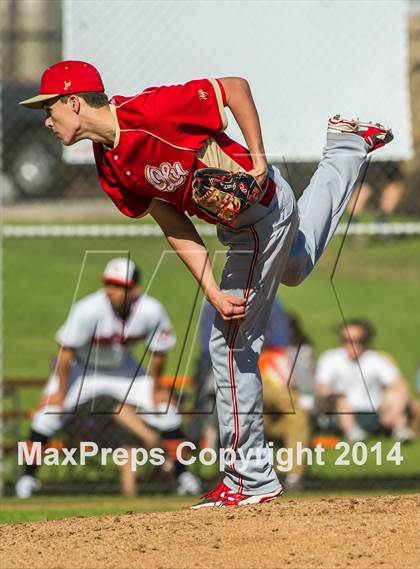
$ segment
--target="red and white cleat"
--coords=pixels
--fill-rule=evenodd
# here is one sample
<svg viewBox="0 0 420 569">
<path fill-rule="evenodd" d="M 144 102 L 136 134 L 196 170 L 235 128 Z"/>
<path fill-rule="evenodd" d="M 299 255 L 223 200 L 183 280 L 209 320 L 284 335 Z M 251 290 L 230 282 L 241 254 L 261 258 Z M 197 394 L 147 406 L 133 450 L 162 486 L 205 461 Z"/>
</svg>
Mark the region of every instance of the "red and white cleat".
<svg viewBox="0 0 420 569">
<path fill-rule="evenodd" d="M 365 122 L 357 120 L 350 120 L 342 119 L 339 114 L 329 119 L 327 133 L 351 133 L 362 137 L 367 143 L 369 148 L 368 152 L 371 152 L 379 148 L 392 141 L 394 137 L 391 130 L 386 128 L 379 123 Z"/>
<path fill-rule="evenodd" d="M 275 499 L 283 494 L 283 489 L 281 488 L 269 493 L 264 494 L 248 495 L 236 492 L 227 487 L 222 480 L 213 490 L 212 490 L 203 496 L 202 500 L 190 508 L 193 509 L 198 509 L 208 507 L 219 507 L 238 506 L 264 503 Z"/>
</svg>

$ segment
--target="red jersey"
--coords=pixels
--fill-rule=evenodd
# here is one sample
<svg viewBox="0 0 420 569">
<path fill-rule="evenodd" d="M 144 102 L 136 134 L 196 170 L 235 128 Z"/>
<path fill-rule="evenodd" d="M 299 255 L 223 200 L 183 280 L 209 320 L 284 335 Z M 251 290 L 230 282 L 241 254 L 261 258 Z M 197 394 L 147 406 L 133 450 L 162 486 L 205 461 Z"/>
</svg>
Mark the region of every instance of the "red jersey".
<svg viewBox="0 0 420 569">
<path fill-rule="evenodd" d="M 248 150 L 228 137 L 223 132 L 227 126 L 227 118 L 224 108 L 226 101 L 222 83 L 213 79 L 199 79 L 180 85 L 149 88 L 134 97 L 114 96 L 109 103 L 115 119 L 116 135 L 114 147 L 108 150 L 101 144 L 93 143 L 95 158 L 100 184 L 123 214 L 133 218 L 141 217 L 147 213 L 154 197 L 171 203 L 181 212 L 197 216 L 211 223 L 220 223 L 219 219 L 201 210 L 192 200 L 191 187 L 194 170 L 204 167 L 216 167 L 231 171 L 250 170 L 254 167 Z M 267 206 L 275 190 L 275 183 L 269 179 L 267 189 L 260 203 Z"/>
</svg>

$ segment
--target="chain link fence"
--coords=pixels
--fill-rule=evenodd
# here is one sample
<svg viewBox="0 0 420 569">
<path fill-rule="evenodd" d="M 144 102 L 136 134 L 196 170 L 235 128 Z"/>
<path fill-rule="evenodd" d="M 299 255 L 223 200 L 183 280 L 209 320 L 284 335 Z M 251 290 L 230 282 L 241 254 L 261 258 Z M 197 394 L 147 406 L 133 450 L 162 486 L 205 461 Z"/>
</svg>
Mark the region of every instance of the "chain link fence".
<svg viewBox="0 0 420 569">
<path fill-rule="evenodd" d="M 17 102 L 37 92 L 40 75 L 46 66 L 76 51 L 83 53 L 96 43 L 91 22 L 100 5 L 92 1 L 82 9 L 80 2 L 5 0 L 1 6 L 3 17 L 2 42 L 3 64 L 2 98 L 2 138 L 3 172 L 7 179 L 8 192 L 4 192 L 11 202 L 30 199 L 97 197 L 101 195 L 92 165 L 69 164 L 63 159 L 60 145 L 43 128 L 43 114 L 31 112 L 18 106 Z M 402 65 L 407 71 L 406 81 L 409 106 L 405 112 L 411 114 L 411 134 L 414 150 L 410 158 L 397 162 L 381 162 L 368 173 L 362 211 L 374 211 L 380 218 L 389 214 L 418 215 L 419 159 L 419 55 L 419 17 L 414 2 L 407 2 L 405 36 L 399 38 L 407 44 L 401 52 L 406 57 Z M 157 69 L 151 60 L 153 36 L 146 35 L 144 42 L 135 38 L 135 26 L 125 26 L 130 38 L 131 49 L 122 66 L 119 57 L 110 55 L 103 41 L 99 38 L 101 58 L 108 63 L 103 75 L 114 89 L 139 90 L 145 80 L 131 72 L 130 63 L 140 49 L 147 54 L 147 66 L 154 81 L 166 73 L 166 82 L 174 81 L 174 77 L 167 72 L 171 69 L 171 60 L 160 56 Z M 303 133 L 295 126 L 293 134 L 282 125 L 283 132 L 278 140 L 284 142 L 269 150 L 287 163 L 297 192 L 302 191 L 315 165 L 287 151 L 287 141 L 295 136 L 302 140 Z M 152 21 L 152 3 L 143 2 L 144 23 L 168 49 L 173 37 L 177 37 L 179 8 L 174 12 L 170 2 L 162 4 L 161 21 Z M 115 26 L 119 29 L 130 15 L 130 3 L 125 3 L 118 11 L 118 20 L 111 25 L 108 18 L 109 3 L 105 2 L 96 16 L 97 26 L 104 36 L 119 36 Z M 290 97 L 282 92 L 282 83 L 269 78 L 268 88 L 272 93 L 269 105 L 275 105 L 280 122 L 291 119 L 283 116 Z M 329 1 L 313 7 L 315 16 L 317 8 L 333 18 L 358 18 L 357 10 L 352 8 L 351 3 L 343 3 L 341 12 Z M 306 19 L 311 16 L 308 6 L 302 3 L 301 12 L 285 11 L 287 26 L 293 29 L 300 17 L 304 27 Z M 305 64 L 311 64 L 309 45 L 305 44 L 294 54 L 300 70 L 305 70 Z M 347 73 L 335 71 L 334 81 L 343 81 L 355 71 L 350 57 L 342 62 L 343 67 L 350 65 Z M 197 54 L 190 57 L 192 63 L 180 67 L 184 76 L 195 71 L 202 57 Z M 379 58 L 382 68 L 377 69 L 376 59 L 371 69 L 364 63 L 370 74 L 381 76 L 387 73 L 387 61 Z M 327 52 L 329 43 L 336 41 L 336 31 L 311 48 Z M 354 37 L 354 48 L 361 43 L 363 52 L 369 50 L 370 38 Z M 313 132 L 306 127 L 304 139 L 323 138 L 317 124 Z M 274 47 L 276 29 L 280 24 L 264 22 L 273 37 L 266 43 Z M 263 125 L 271 138 L 271 131 L 278 132 L 278 127 L 262 117 Z M 312 103 L 315 109 L 322 105 L 322 97 L 312 90 Z M 311 93 L 311 85 L 307 85 L 304 71 L 299 88 Z M 113 86 L 117 73 L 127 77 L 122 85 Z M 382 24 L 379 6 L 375 34 L 380 34 Z M 80 45 L 70 28 L 80 25 Z M 369 104 L 370 97 L 366 96 L 365 112 L 372 114 Z M 258 102 L 259 86 L 253 84 Z M 282 63 L 273 67 L 281 70 L 286 65 Z M 392 97 L 387 102 L 388 107 L 392 107 Z M 232 66 L 230 61 L 222 70 Z M 188 20 L 197 23 L 189 14 Z M 327 109 L 326 116 L 335 110 Z M 189 10 L 188 2 L 183 9 Z M 158 31 L 159 25 L 165 33 Z"/>
<path fill-rule="evenodd" d="M 149 293 L 163 303 L 171 318 L 179 341 L 165 369 L 164 387 L 175 390 L 182 413 L 183 434 L 199 447 L 217 445 L 212 412 L 206 429 L 195 430 L 200 344 L 197 329 L 201 301 L 193 281 L 180 276 L 181 266 L 161 254 L 167 247 L 156 228 L 147 220 L 140 223 L 124 220 L 115 213 L 98 185 L 93 164 L 66 162 L 59 144 L 43 127 L 43 115 L 18 107 L 17 102 L 35 94 L 42 69 L 64 57 L 83 57 L 93 13 L 103 33 L 98 51 L 107 55 L 109 73 L 122 68 L 121 50 L 108 48 L 135 7 L 126 1 L 117 22 L 108 19 L 111 2 L 79 2 L 4 0 L 1 4 L 2 29 L 1 150 L 4 227 L 4 474 L 7 493 L 14 493 L 14 484 L 25 470 L 17 465 L 16 442 L 28 439 L 32 416 L 39 403 L 42 387 L 50 374 L 49 361 L 56 355 L 53 336 L 68 314 L 85 251 L 96 251 L 84 272 L 77 300 L 101 287 L 96 277 L 104 270 L 104 251 L 127 251 L 141 266 Z M 341 436 L 320 411 L 311 413 L 308 445 L 314 447 L 320 441 L 327 449 L 327 466 L 307 466 L 303 488 L 311 490 L 354 489 L 401 490 L 418 488 L 418 384 L 415 376 L 420 360 L 418 350 L 418 256 L 420 164 L 420 15 L 415 2 L 406 2 L 403 57 L 405 80 L 412 150 L 403 158 L 373 161 L 339 231 L 316 272 L 300 290 L 280 289 L 280 297 L 287 311 L 297 313 L 312 343 L 314 363 L 324 351 L 338 346 L 333 327 L 353 317 L 365 317 L 374 323 L 378 332 L 375 346 L 394 357 L 413 394 L 407 414 L 415 432 L 415 441 L 402 446 L 404 460 L 399 466 L 392 461 L 379 470 L 371 456 L 366 465 L 345 470 L 334 468 L 335 453 L 332 449 Z M 130 491 L 129 471 L 110 462 L 102 467 L 95 458 L 86 466 L 42 466 L 38 473 L 45 493 L 67 492 L 96 493 Z M 82 405 L 66 427 L 54 434 L 54 448 L 77 446 L 83 440 L 93 441 L 100 447 L 141 447 L 140 440 L 116 423 L 105 396 L 95 403 L 104 411 L 92 414 L 88 403 Z M 169 54 L 172 38 L 164 35 L 175 31 L 195 70 L 204 55 L 188 49 L 188 42 L 195 40 L 191 31 L 182 36 L 181 11 L 192 10 L 191 3 L 161 3 L 161 18 L 152 20 L 153 3 L 144 2 L 143 28 L 146 39 L 141 45 L 141 56 L 153 71 L 153 45 L 160 41 Z M 276 163 L 299 197 L 316 168 L 315 156 L 274 152 Z M 176 492 L 176 476 L 147 464 L 137 469 L 140 491 Z M 381 29 L 381 5 L 377 5 L 377 27 L 371 37 L 352 34 L 354 46 L 368 54 L 378 50 L 375 41 Z M 310 17 L 310 3 L 303 2 L 288 17 L 287 24 L 303 42 L 299 28 Z M 187 468 L 209 485 L 219 476 L 217 464 L 204 466 L 196 463 Z M 281 86 L 272 80 L 268 69 L 282 70 L 284 63 L 262 63 L 281 118 Z M 391 83 L 393 70 L 384 58 L 379 69 L 368 56 L 360 63 L 373 76 L 388 76 Z M 306 43 L 296 56 L 295 72 L 305 90 L 315 88 L 305 83 L 304 70 L 310 44 Z M 384 430 L 366 440 L 368 449 L 381 441 L 386 456 L 394 446 L 389 431 Z M 219 248 L 212 228 L 199 226 L 212 252 Z M 320 9 L 330 9 L 330 22 L 340 22 L 340 5 L 326 1 Z M 357 82 L 357 69 L 344 66 L 345 72 L 337 68 L 331 82 L 353 73 L 359 91 L 365 87 Z M 343 2 L 343 16 L 357 20 L 357 3 Z M 78 26 L 76 37 L 69 38 L 70 14 Z M 321 55 L 328 53 L 329 37 L 322 37 Z M 238 72 L 226 65 L 231 74 L 247 73 L 243 58 Z M 131 26 L 127 37 L 138 38 L 138 31 Z M 275 28 L 274 22 L 264 21 L 271 34 Z M 168 57 L 168 68 L 156 70 L 157 78 L 171 66 Z M 276 448 L 284 444 L 284 436 L 275 441 Z M 197 3 L 196 22 L 203 4 Z M 254 3 L 247 3 L 240 8 L 244 12 Z M 239 10 L 239 5 L 233 2 L 231 10 Z M 321 105 L 315 89 L 313 99 Z"/>
</svg>

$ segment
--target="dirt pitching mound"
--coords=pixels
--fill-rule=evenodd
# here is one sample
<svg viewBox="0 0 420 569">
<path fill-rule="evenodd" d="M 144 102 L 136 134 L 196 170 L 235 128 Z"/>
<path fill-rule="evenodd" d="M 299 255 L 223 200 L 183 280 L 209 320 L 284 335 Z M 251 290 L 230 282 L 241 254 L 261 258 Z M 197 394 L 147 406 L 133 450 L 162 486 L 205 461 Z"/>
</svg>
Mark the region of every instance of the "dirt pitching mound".
<svg viewBox="0 0 420 569">
<path fill-rule="evenodd" d="M 2 568 L 70 569 L 193 568 L 218 568 L 228 565 L 241 569 L 290 567 L 298 569 L 313 568 L 416 568 L 419 557 L 418 545 L 420 495 L 405 496 L 342 498 L 314 500 L 281 500 L 262 506 L 208 510 L 117 515 L 8 525 L 0 527 Z"/>
</svg>

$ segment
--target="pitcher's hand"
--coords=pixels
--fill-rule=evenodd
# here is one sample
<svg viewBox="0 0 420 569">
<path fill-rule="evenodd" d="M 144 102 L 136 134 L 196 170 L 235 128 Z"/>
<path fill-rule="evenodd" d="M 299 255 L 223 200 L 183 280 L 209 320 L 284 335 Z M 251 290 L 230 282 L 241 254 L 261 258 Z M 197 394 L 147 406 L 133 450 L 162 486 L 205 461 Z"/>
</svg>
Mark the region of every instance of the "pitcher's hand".
<svg viewBox="0 0 420 569">
<path fill-rule="evenodd" d="M 260 164 L 254 163 L 254 168 L 247 173 L 251 175 L 256 179 L 256 180 L 259 186 L 263 189 L 268 176 L 268 164 L 265 160 L 258 163 Z"/>
<path fill-rule="evenodd" d="M 208 299 L 213 306 L 225 321 L 236 320 L 242 320 L 245 316 L 245 308 L 246 300 L 243 298 L 239 298 L 231 294 L 225 293 L 219 290 L 217 291 L 213 291 L 211 295 L 208 296 Z"/>
</svg>

